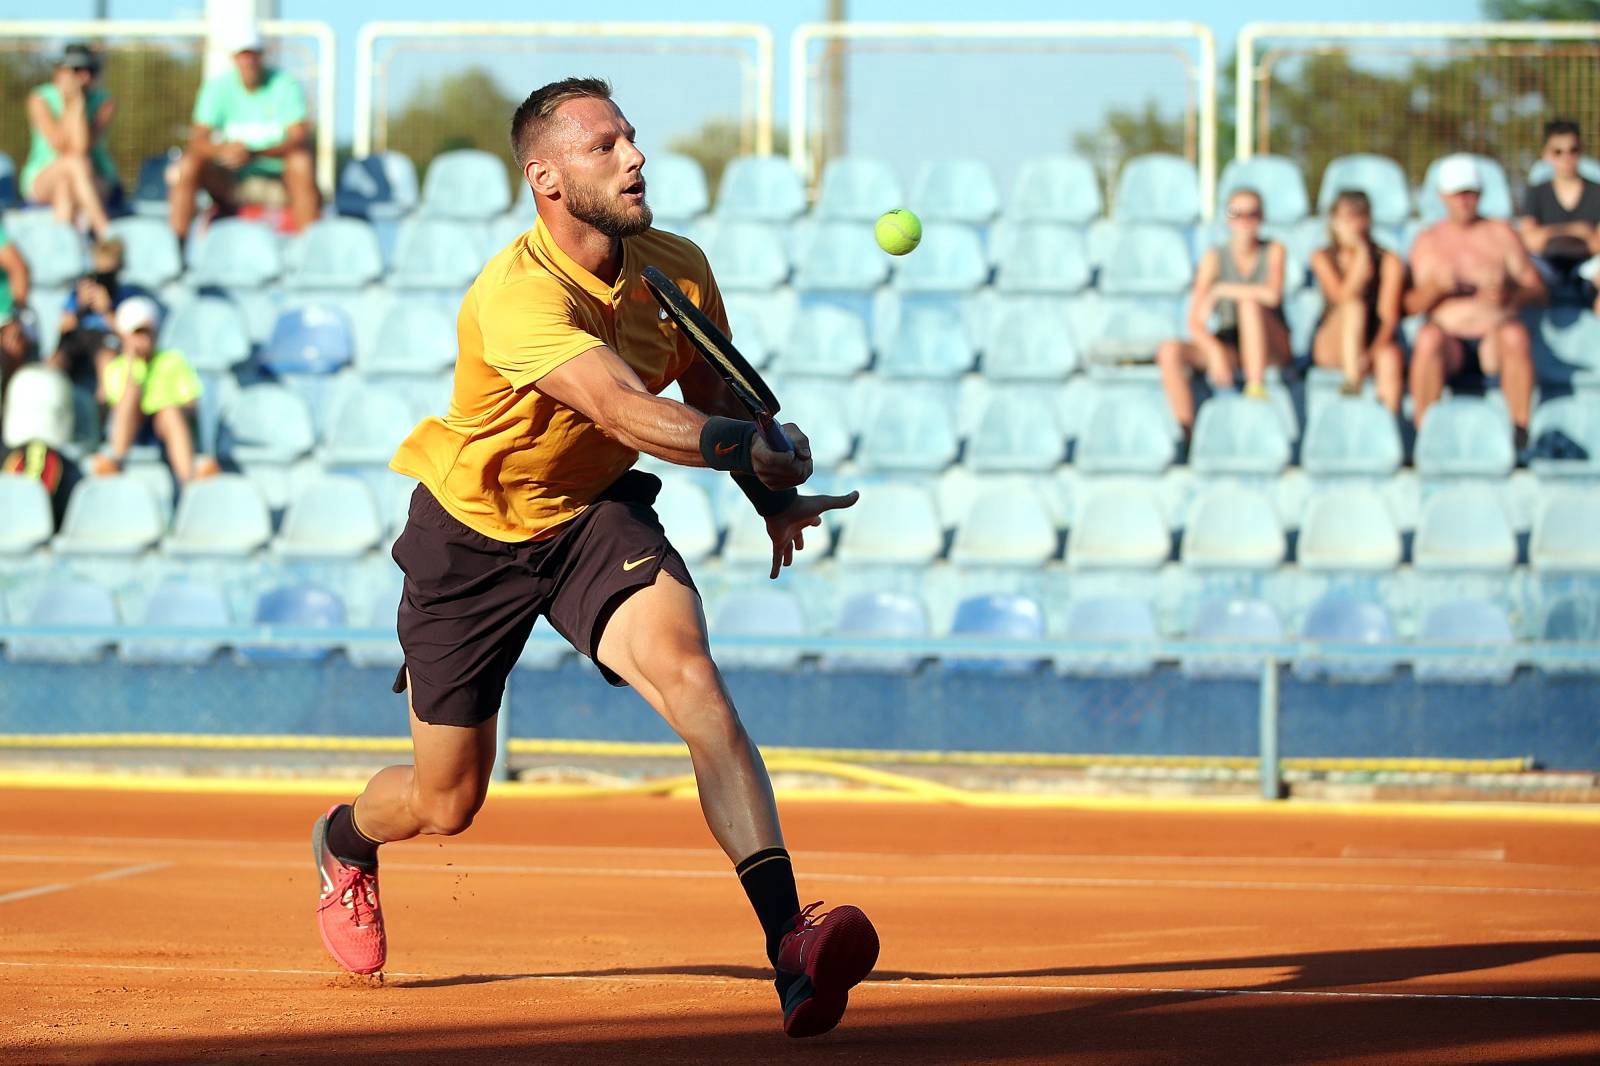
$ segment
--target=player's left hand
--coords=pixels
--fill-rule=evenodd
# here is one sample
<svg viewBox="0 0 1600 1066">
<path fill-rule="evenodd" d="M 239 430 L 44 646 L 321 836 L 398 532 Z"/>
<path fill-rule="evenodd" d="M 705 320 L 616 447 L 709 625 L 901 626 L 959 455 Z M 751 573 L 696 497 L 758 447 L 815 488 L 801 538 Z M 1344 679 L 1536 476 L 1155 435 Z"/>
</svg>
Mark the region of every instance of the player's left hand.
<svg viewBox="0 0 1600 1066">
<path fill-rule="evenodd" d="M 798 496 L 786 510 L 766 519 L 767 530 L 773 545 L 773 558 L 770 578 L 776 581 L 782 568 L 792 564 L 794 552 L 804 549 L 804 530 L 821 525 L 821 515 L 827 511 L 851 507 L 859 500 L 859 492 L 853 491 L 845 495 L 834 496 L 828 495 Z"/>
</svg>

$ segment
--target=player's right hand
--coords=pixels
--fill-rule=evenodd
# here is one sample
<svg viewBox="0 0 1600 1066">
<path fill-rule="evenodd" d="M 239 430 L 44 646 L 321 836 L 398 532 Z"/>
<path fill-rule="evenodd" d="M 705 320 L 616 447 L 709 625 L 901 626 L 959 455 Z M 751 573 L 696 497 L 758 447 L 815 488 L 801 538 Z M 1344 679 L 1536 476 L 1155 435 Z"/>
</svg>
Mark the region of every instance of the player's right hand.
<svg viewBox="0 0 1600 1066">
<path fill-rule="evenodd" d="M 759 481 L 769 489 L 778 490 L 797 487 L 810 478 L 813 468 L 809 440 L 794 423 L 784 423 L 783 428 L 794 448 L 792 452 L 775 452 L 760 433 L 756 435 L 751 452 L 752 470 Z"/>
</svg>

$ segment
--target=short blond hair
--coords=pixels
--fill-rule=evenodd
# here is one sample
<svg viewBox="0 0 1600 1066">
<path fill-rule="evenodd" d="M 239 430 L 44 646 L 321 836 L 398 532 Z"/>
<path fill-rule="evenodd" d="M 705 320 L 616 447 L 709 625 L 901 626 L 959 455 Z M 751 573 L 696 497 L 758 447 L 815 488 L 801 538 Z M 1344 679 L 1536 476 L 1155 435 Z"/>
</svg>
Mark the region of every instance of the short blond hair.
<svg viewBox="0 0 1600 1066">
<path fill-rule="evenodd" d="M 550 119 L 561 105 L 572 100 L 585 98 L 612 99 L 612 87 L 604 78 L 590 77 L 582 78 L 574 77 L 550 83 L 533 91 L 516 110 L 512 120 L 510 136 L 512 151 L 520 168 L 525 168 L 540 139 L 550 124 Z"/>
</svg>

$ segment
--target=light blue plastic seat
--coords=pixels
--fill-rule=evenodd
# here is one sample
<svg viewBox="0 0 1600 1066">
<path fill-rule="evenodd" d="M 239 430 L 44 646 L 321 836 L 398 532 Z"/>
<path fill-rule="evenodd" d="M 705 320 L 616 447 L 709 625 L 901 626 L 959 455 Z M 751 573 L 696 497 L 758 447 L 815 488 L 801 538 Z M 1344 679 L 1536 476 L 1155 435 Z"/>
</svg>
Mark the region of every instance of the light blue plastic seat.
<svg viewBox="0 0 1600 1066">
<path fill-rule="evenodd" d="M 326 475 L 303 486 L 292 498 L 272 549 L 285 558 L 355 558 L 376 546 L 384 532 L 374 493 L 365 481 L 352 476 Z"/>
<path fill-rule="evenodd" d="M 342 599 L 332 591 L 314 585 L 301 584 L 279 586 L 267 590 L 258 597 L 251 622 L 259 626 L 313 629 L 336 629 L 346 626 L 346 610 Z M 316 661 L 326 658 L 338 646 L 332 642 L 314 638 L 290 644 L 271 646 L 245 646 L 238 649 L 239 656 L 248 661 Z"/>
<path fill-rule="evenodd" d="M 1070 318 L 1055 300 L 1007 299 L 997 301 L 991 313 L 989 330 L 983 343 L 981 369 L 986 379 L 996 382 L 1061 382 L 1079 367 L 1080 352 Z"/>
<path fill-rule="evenodd" d="M 7 153 L 0 152 L 0 210 L 8 210 L 16 206 L 18 202 L 17 175 L 14 162 Z"/>
<path fill-rule="evenodd" d="M 311 451 L 315 438 L 311 413 L 303 399 L 287 387 L 272 383 L 262 383 L 242 388 L 224 409 L 219 440 L 219 452 L 223 458 L 238 461 L 288 462 Z"/>
<path fill-rule="evenodd" d="M 800 382 L 788 380 L 779 389 L 775 384 L 781 404 L 780 419 L 798 424 L 809 438 L 815 467 L 821 469 L 833 468 L 853 452 L 856 427 L 850 413 L 849 396 L 854 387 L 842 381 L 815 380 Z"/>
<path fill-rule="evenodd" d="M 1510 185 L 1504 169 L 1498 161 L 1487 156 L 1473 155 L 1482 185 L 1478 206 L 1478 213 L 1487 218 L 1509 219 L 1519 212 L 1513 202 Z M 1427 168 L 1418 197 L 1418 214 L 1423 223 L 1429 224 L 1443 218 L 1446 212 L 1438 191 L 1438 170 L 1444 158 L 1433 160 Z"/>
<path fill-rule="evenodd" d="M 1378 603 L 1334 595 L 1321 599 L 1310 608 L 1301 627 L 1300 638 L 1307 642 L 1372 646 L 1377 647 L 1395 644 L 1395 631 L 1388 611 Z M 1296 677 L 1306 681 L 1323 680 L 1338 682 L 1373 683 L 1389 680 L 1397 666 L 1396 662 L 1386 658 L 1308 651 L 1295 660 L 1293 671 Z"/>
<path fill-rule="evenodd" d="M 718 548 L 719 534 L 710 498 L 704 488 L 685 477 L 663 477 L 662 488 L 654 504 L 654 508 L 673 546 L 688 563 L 696 563 L 714 554 Z"/>
<path fill-rule="evenodd" d="M 903 204 L 904 198 L 900 182 L 887 162 L 879 158 L 847 155 L 829 159 L 823 170 L 814 216 L 821 219 L 861 222 L 873 222 L 882 214 Z"/>
<path fill-rule="evenodd" d="M 1463 656 L 1433 657 L 1419 655 L 1414 659 L 1413 672 L 1418 682 L 1453 683 L 1503 684 L 1510 681 L 1516 670 L 1515 657 L 1497 657 L 1492 653 L 1497 649 L 1509 651 L 1515 640 L 1506 611 L 1496 604 L 1483 600 L 1457 600 L 1434 605 L 1424 616 L 1417 633 L 1417 644 L 1469 645 L 1483 649 Z"/>
<path fill-rule="evenodd" d="M 88 264 L 87 250 L 82 236 L 72 226 L 56 220 L 49 211 L 29 210 L 9 214 L 5 221 L 6 232 L 27 263 L 32 286 L 36 288 L 68 287 L 87 272 Z"/>
<path fill-rule="evenodd" d="M 794 277 L 794 288 L 804 291 L 870 292 L 884 283 L 890 274 L 889 257 L 877 248 L 871 226 L 857 223 L 825 222 L 817 226 L 809 246 L 801 258 Z"/>
<path fill-rule="evenodd" d="M 1077 439 L 1074 462 L 1082 472 L 1098 474 L 1159 474 L 1170 466 L 1175 453 L 1165 413 L 1148 396 L 1118 392 L 1101 396 L 1095 403 L 1089 416 Z"/>
<path fill-rule="evenodd" d="M 976 159 L 959 158 L 930 160 L 920 167 L 911 187 L 910 203 L 924 221 L 982 225 L 993 219 L 1000 210 L 999 192 L 991 172 L 986 164 Z"/>
<path fill-rule="evenodd" d="M 787 280 L 790 270 L 782 234 L 775 224 L 748 221 L 727 221 L 718 225 L 706 241 L 703 249 L 720 287 L 729 291 L 768 291 L 781 285 Z"/>
<path fill-rule="evenodd" d="M 1313 494 L 1302 518 L 1296 556 L 1302 568 L 1312 571 L 1342 571 L 1387 572 L 1399 566 L 1401 555 L 1400 534 L 1384 500 L 1375 490 L 1364 485 L 1354 484 L 1321 488 Z"/>
<path fill-rule="evenodd" d="M 709 194 L 704 172 L 697 160 L 685 155 L 670 152 L 650 155 L 644 169 L 647 199 L 658 222 L 686 222 L 706 214 L 709 208 Z"/>
<path fill-rule="evenodd" d="M 950 637 L 1015 641 L 1043 640 L 1045 634 L 1045 620 L 1041 605 L 1026 597 L 1013 595 L 985 595 L 966 598 L 957 605 L 950 632 Z M 951 657 L 940 660 L 947 670 L 1005 673 L 1024 673 L 1036 669 L 1045 659 L 1029 659 L 1011 656 L 992 658 Z"/>
<path fill-rule="evenodd" d="M 183 272 L 183 260 L 176 238 L 164 220 L 134 215 L 112 220 L 111 233 L 124 242 L 124 266 L 120 274 L 121 283 L 154 291 L 177 279 Z"/>
<path fill-rule="evenodd" d="M 337 306 L 314 303 L 287 309 L 279 315 L 271 336 L 260 353 L 260 365 L 273 375 L 299 374 L 326 375 L 335 373 L 352 362 L 354 344 L 350 324 L 346 315 Z"/>
<path fill-rule="evenodd" d="M 758 587 L 733 591 L 723 599 L 710 620 L 709 633 L 716 661 L 722 668 L 784 670 L 798 667 L 804 653 L 782 647 L 745 647 L 724 642 L 718 638 L 735 637 L 761 637 L 781 642 L 785 638 L 802 638 L 810 633 L 803 606 L 798 598 L 783 589 Z"/>
<path fill-rule="evenodd" d="M 1050 473 L 1065 459 L 1065 436 L 1058 423 L 1055 398 L 1044 389 L 1010 388 L 990 398 L 969 441 L 964 460 L 966 466 L 976 471 Z"/>
<path fill-rule="evenodd" d="M 1359 397 L 1338 397 L 1320 402 L 1311 413 L 1301 451 L 1301 466 L 1309 474 L 1316 476 L 1351 476 L 1388 477 L 1398 469 L 1402 456 L 1401 440 L 1395 419 L 1379 402 Z"/>
<path fill-rule="evenodd" d="M 71 578 L 51 581 L 41 587 L 29 613 L 25 616 L 25 624 L 35 626 L 114 627 L 120 622 L 115 599 L 110 591 L 90 581 Z M 6 641 L 7 656 L 14 662 L 47 662 L 65 664 L 82 664 L 97 661 L 114 642 L 110 637 L 64 635 L 36 636 L 13 636 Z"/>
<path fill-rule="evenodd" d="M 74 487 L 60 530 L 52 545 L 57 555 L 137 555 L 154 545 L 165 531 L 166 521 L 157 497 L 139 478 L 126 474 L 87 478 Z"/>
<path fill-rule="evenodd" d="M 905 257 L 897 264 L 893 282 L 894 289 L 903 293 L 962 293 L 974 291 L 987 282 L 989 268 L 977 230 L 965 225 L 929 222 L 924 228 L 923 240 L 914 253 Z"/>
<path fill-rule="evenodd" d="M 318 220 L 289 242 L 285 250 L 285 288 L 306 290 L 359 288 L 379 279 L 384 272 L 384 262 L 377 235 L 371 224 L 359 218 L 328 217 Z"/>
<path fill-rule="evenodd" d="M 1553 573 L 1600 573 L 1600 495 L 1590 491 L 1567 490 L 1547 496 L 1541 503 L 1534 519 L 1529 548 L 1529 560 L 1537 571 Z"/>
<path fill-rule="evenodd" d="M 340 174 L 336 196 L 336 209 L 339 214 L 374 219 L 394 219 L 408 214 L 416 207 L 419 197 L 419 186 L 415 166 L 409 158 L 399 152 L 387 151 L 348 161 Z"/>
<path fill-rule="evenodd" d="M 1270 403 L 1236 394 L 1216 395 L 1199 407 L 1190 453 L 1190 465 L 1198 473 L 1204 475 L 1276 475 L 1288 464 L 1291 445 L 1280 416 Z"/>
<path fill-rule="evenodd" d="M 1504 410 L 1483 399 L 1454 397 L 1429 406 L 1418 433 L 1414 451 L 1415 469 L 1424 477 L 1504 477 L 1510 473 L 1515 459 L 1509 422 Z"/>
<path fill-rule="evenodd" d="M 938 392 L 921 390 L 908 386 L 904 391 L 885 399 L 874 416 L 863 426 L 858 461 L 862 468 L 875 471 L 936 472 L 949 466 L 956 458 L 959 446 L 954 414 L 944 396 Z"/>
<path fill-rule="evenodd" d="M 1084 226 L 1104 212 L 1099 181 L 1092 165 L 1087 159 L 1076 155 L 1058 155 L 1026 159 L 1018 168 L 1005 214 L 1010 219 Z"/>
<path fill-rule="evenodd" d="M 514 212 L 499 216 L 484 223 L 484 251 L 485 259 L 493 257 L 520 238 L 532 228 L 535 220 L 526 215 Z"/>
<path fill-rule="evenodd" d="M 48 542 L 54 532 L 54 521 L 50 498 L 42 482 L 35 478 L 18 474 L 0 473 L 0 556 L 24 556 Z"/>
<path fill-rule="evenodd" d="M 457 354 L 456 314 L 443 299 L 408 298 L 396 301 L 385 310 L 376 331 L 376 342 L 368 349 L 357 347 L 357 366 L 369 375 L 435 375 L 455 365 Z"/>
<path fill-rule="evenodd" d="M 1352 154 L 1336 158 L 1329 163 L 1323 174 L 1317 200 L 1318 214 L 1325 217 L 1331 214 L 1334 202 L 1341 191 L 1364 191 L 1371 202 L 1374 225 L 1400 226 L 1411 216 L 1410 188 L 1403 169 L 1391 158 L 1371 154 Z"/>
<path fill-rule="evenodd" d="M 1037 567 L 1056 557 L 1060 547 L 1060 538 L 1050 513 L 1038 496 L 1010 489 L 990 490 L 978 496 L 956 529 L 950 559 L 959 565 L 974 567 Z"/>
<path fill-rule="evenodd" d="M 236 474 L 223 474 L 187 485 L 179 499 L 171 530 L 162 543 L 162 552 L 178 557 L 207 556 L 245 557 L 263 547 L 272 535 L 271 516 L 259 491 L 249 479 Z"/>
<path fill-rule="evenodd" d="M 1540 637 L 1543 641 L 1560 642 L 1600 642 L 1600 598 L 1565 596 L 1553 599 L 1547 606 L 1541 622 Z"/>
<path fill-rule="evenodd" d="M 1155 642 L 1159 637 L 1153 609 L 1146 600 L 1118 595 L 1068 600 L 1060 634 L 1063 639 L 1077 641 L 1110 641 L 1122 645 Z M 1150 673 L 1154 666 L 1153 658 L 1126 654 L 1118 652 L 1088 650 L 1057 654 L 1056 663 L 1058 671 L 1072 676 L 1091 677 L 1131 677 Z"/>
<path fill-rule="evenodd" d="M 1220 484 L 1202 488 L 1192 507 L 1182 536 L 1180 558 L 1185 567 L 1192 570 L 1267 571 L 1276 569 L 1284 559 L 1285 536 L 1271 500 L 1262 492 L 1234 485 Z"/>
<path fill-rule="evenodd" d="M 1144 296 L 1112 295 L 1099 298 L 1094 317 L 1097 324 L 1080 335 L 1088 361 L 1102 365 L 1115 365 L 1125 363 L 1153 363 L 1160 343 L 1182 333 L 1186 300 L 1181 296 Z"/>
<path fill-rule="evenodd" d="M 762 303 L 764 294 L 724 293 L 724 308 L 728 321 L 730 337 L 748 362 L 758 370 L 765 369 L 772 363 L 780 336 L 775 333 L 778 327 L 764 311 Z M 779 295 L 792 295 L 791 291 Z"/>
<path fill-rule="evenodd" d="M 195 371 L 202 373 L 226 371 L 250 358 L 251 346 L 248 325 L 241 310 L 227 298 L 211 295 L 200 295 L 178 305 L 161 325 L 161 346 L 180 350 Z"/>
<path fill-rule="evenodd" d="M 511 204 L 506 168 L 499 156 L 479 149 L 464 148 L 448 151 L 434 157 L 428 167 L 422 189 L 420 212 L 428 216 L 476 220 L 484 220 L 507 211 Z"/>
<path fill-rule="evenodd" d="M 1200 603 L 1186 636 L 1193 641 L 1252 643 L 1278 643 L 1284 638 L 1283 624 L 1271 605 L 1261 600 L 1242 598 L 1212 598 Z M 1261 677 L 1262 664 L 1255 660 L 1197 653 L 1180 658 L 1180 670 L 1186 678 L 1255 680 Z"/>
<path fill-rule="evenodd" d="M 892 334 L 875 369 L 878 375 L 887 378 L 934 380 L 955 380 L 972 369 L 977 359 L 976 348 L 967 335 L 958 305 L 951 301 L 904 302 Z"/>
<path fill-rule="evenodd" d="M 1153 489 L 1136 485 L 1111 483 L 1095 485 L 1087 489 L 1070 531 L 1067 546 L 1067 563 L 1071 570 L 1154 571 L 1166 563 L 1171 553 L 1171 538 Z"/>
<path fill-rule="evenodd" d="M 1113 204 L 1112 217 L 1121 222 L 1149 222 L 1188 227 L 1198 221 L 1201 213 L 1197 172 L 1193 163 L 1180 156 L 1163 153 L 1152 153 L 1135 157 L 1125 163 L 1119 177 Z"/>
<path fill-rule="evenodd" d="M 1056 295 L 1076 293 L 1088 286 L 1092 272 L 1083 232 L 1080 228 L 1058 223 L 1035 222 L 1021 229 L 1003 254 L 997 268 L 995 287 L 1000 292 L 1011 294 L 1041 294 Z"/>
<path fill-rule="evenodd" d="M 1227 202 L 1235 189 L 1251 188 L 1261 196 L 1265 223 L 1272 225 L 1292 225 L 1307 217 L 1310 208 L 1305 179 L 1298 165 L 1290 158 L 1273 155 L 1257 155 L 1247 159 L 1230 159 L 1219 180 L 1217 194 L 1217 217 L 1223 216 Z"/>
<path fill-rule="evenodd" d="M 1428 496 L 1423 503 L 1413 548 L 1414 565 L 1420 571 L 1469 571 L 1507 573 L 1514 566 L 1517 556 L 1515 538 L 1505 513 L 1493 491 L 1480 484 L 1450 485 Z"/>
<path fill-rule="evenodd" d="M 723 220 L 743 220 L 778 223 L 787 222 L 802 214 L 806 208 L 806 196 L 800 178 L 786 158 L 778 156 L 741 156 L 730 161 L 722 175 L 715 208 L 716 215 Z"/>
<path fill-rule="evenodd" d="M 929 626 L 925 608 L 919 600 L 909 595 L 891 592 L 872 592 L 849 597 L 842 606 L 832 635 L 851 638 L 919 640 L 929 637 Z M 914 669 L 920 658 L 916 655 L 874 651 L 858 653 L 833 653 L 822 657 L 821 664 L 825 669 L 904 673 Z"/>
<path fill-rule="evenodd" d="M 458 292 L 470 285 L 482 267 L 481 230 L 466 220 L 441 217 L 411 217 L 402 222 L 396 236 L 392 270 L 387 280 L 391 287 L 399 289 L 428 289 Z"/>
<path fill-rule="evenodd" d="M 1529 326 L 1536 372 L 1541 381 L 1571 382 L 1575 372 L 1600 370 L 1600 317 L 1587 308 L 1556 307 L 1525 310 L 1523 317 Z"/>
<path fill-rule="evenodd" d="M 138 625 L 146 627 L 179 627 L 210 630 L 224 629 L 233 623 L 223 589 L 214 583 L 175 576 L 164 581 L 150 594 Z M 130 664 L 199 665 L 211 660 L 222 648 L 222 642 L 211 636 L 198 635 L 184 638 L 145 636 L 127 637 L 120 643 L 119 654 L 121 660 Z"/>
<path fill-rule="evenodd" d="M 860 316 L 839 307 L 823 304 L 804 308 L 799 314 L 776 365 L 785 373 L 826 377 L 849 378 L 867 367 L 872 357 L 866 326 Z"/>
<path fill-rule="evenodd" d="M 1175 295 L 1183 292 L 1189 287 L 1193 274 L 1193 265 L 1186 239 L 1180 231 L 1168 225 L 1114 223 L 1105 260 L 1099 273 L 1098 288 L 1103 294 L 1124 296 Z"/>
<path fill-rule="evenodd" d="M 1541 402 L 1533 411 L 1530 426 L 1530 439 L 1537 450 L 1529 465 L 1540 479 L 1584 478 L 1589 479 L 1600 478 L 1600 396 L 1590 394 L 1561 397 Z M 1587 454 L 1587 458 L 1538 458 L 1538 448 L 1549 440 L 1552 435 L 1558 435 Z"/>
<path fill-rule="evenodd" d="M 838 515 L 843 529 L 836 554 L 841 563 L 875 565 L 879 564 L 918 565 L 931 562 L 943 552 L 944 534 L 934 499 L 926 490 L 907 484 L 883 483 L 864 493 L 856 505 Z"/>
<path fill-rule="evenodd" d="M 282 272 L 282 242 L 276 233 L 264 223 L 235 218 L 225 218 L 212 223 L 198 243 L 198 247 L 191 247 L 187 281 L 198 287 L 217 287 L 226 290 L 255 289 L 275 281 Z"/>
<path fill-rule="evenodd" d="M 367 385 L 346 397 L 329 421 L 320 455 L 325 463 L 334 466 L 386 466 L 400 444 L 415 427 L 417 419 L 403 395 L 384 387 Z"/>
</svg>

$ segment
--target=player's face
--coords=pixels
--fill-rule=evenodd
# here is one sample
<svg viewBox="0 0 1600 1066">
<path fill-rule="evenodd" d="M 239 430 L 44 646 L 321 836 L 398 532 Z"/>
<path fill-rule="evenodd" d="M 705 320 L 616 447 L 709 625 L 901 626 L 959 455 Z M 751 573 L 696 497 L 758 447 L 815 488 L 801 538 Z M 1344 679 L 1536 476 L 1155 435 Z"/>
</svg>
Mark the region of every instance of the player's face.
<svg viewBox="0 0 1600 1066">
<path fill-rule="evenodd" d="M 1581 146 L 1578 137 L 1572 134 L 1560 134 L 1549 139 L 1544 146 L 1543 155 L 1558 176 L 1569 178 L 1577 173 L 1578 163 L 1581 152 Z"/>
<path fill-rule="evenodd" d="M 652 213 L 645 199 L 645 181 L 641 170 L 646 159 L 633 142 L 636 131 L 611 100 L 584 98 L 567 103 L 561 111 L 568 120 L 569 141 L 560 166 L 565 203 L 569 214 L 612 238 L 625 238 L 642 233 L 651 226 Z"/>
</svg>

